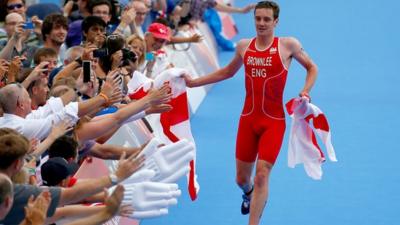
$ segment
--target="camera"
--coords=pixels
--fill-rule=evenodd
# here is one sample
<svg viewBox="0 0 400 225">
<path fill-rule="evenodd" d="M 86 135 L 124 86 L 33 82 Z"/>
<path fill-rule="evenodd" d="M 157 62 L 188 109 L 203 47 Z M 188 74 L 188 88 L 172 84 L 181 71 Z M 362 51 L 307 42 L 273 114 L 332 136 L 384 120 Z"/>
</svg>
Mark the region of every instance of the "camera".
<svg viewBox="0 0 400 225">
<path fill-rule="evenodd" d="M 33 22 L 26 22 L 23 27 L 25 29 L 30 30 L 34 29 L 34 25 Z"/>
<path fill-rule="evenodd" d="M 123 56 L 122 62 L 121 66 L 126 66 L 130 65 L 129 62 L 133 62 L 132 63 L 136 62 L 137 58 L 136 54 L 128 49 L 124 48 L 122 49 L 121 49 Z"/>
</svg>

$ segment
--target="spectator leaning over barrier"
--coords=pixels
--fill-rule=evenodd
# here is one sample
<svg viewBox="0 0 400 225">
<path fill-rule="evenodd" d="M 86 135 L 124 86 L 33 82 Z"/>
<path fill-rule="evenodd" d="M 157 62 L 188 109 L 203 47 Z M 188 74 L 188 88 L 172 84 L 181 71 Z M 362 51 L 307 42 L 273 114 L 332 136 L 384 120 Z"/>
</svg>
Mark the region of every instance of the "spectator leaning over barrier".
<svg viewBox="0 0 400 225">
<path fill-rule="evenodd" d="M 77 164 L 73 162 L 67 162 L 64 158 L 58 157 L 54 157 L 45 162 L 41 167 L 41 173 L 43 181 L 45 186 L 62 187 L 66 188 L 71 187 L 76 184 L 71 184 L 71 180 L 72 176 L 78 168 Z M 87 217 L 102 211 L 107 206 L 103 205 L 98 205 L 92 206 L 76 204 L 77 205 L 69 205 L 62 207 L 57 208 L 54 215 L 50 218 L 47 219 L 47 223 L 54 223 L 61 219 L 66 218 L 69 216 L 73 216 L 75 220 L 76 219 Z M 127 205 L 122 205 L 119 211 L 121 216 L 129 216 L 133 211 L 131 206 Z M 102 193 L 96 194 L 98 202 L 102 202 L 104 199 L 104 194 Z M 84 179 L 79 181 L 84 183 Z"/>
<path fill-rule="evenodd" d="M 137 157 L 134 155 L 125 159 L 125 155 L 123 155 L 120 160 L 117 171 L 112 175 L 94 179 L 89 179 L 85 182 L 82 182 L 70 188 L 65 188 L 53 187 L 47 188 L 51 194 L 51 199 L 47 216 L 52 216 L 57 207 L 72 203 L 77 202 L 87 197 L 100 192 L 109 187 L 124 180 L 130 176 L 142 166 L 144 161 L 144 157 Z M 0 173 L 1 173 L 10 177 L 17 173 L 22 168 L 23 162 L 23 158 L 28 151 L 29 143 L 20 137 L 15 135 L 5 135 L 0 137 Z M 37 196 L 42 190 L 41 188 L 30 185 L 20 185 L 16 184 L 13 186 L 14 196 L 14 203 L 11 210 L 5 218 L 0 221 L 1 224 L 19 224 L 24 218 L 24 209 L 31 195 Z"/>
<path fill-rule="evenodd" d="M 31 105 L 31 99 L 25 88 L 19 84 L 10 84 L 0 89 L 0 103 L 4 112 L 4 116 L 0 118 L 0 127 L 7 127 L 15 129 L 20 133 L 31 139 L 36 138 L 42 140 L 46 138 L 51 130 L 52 124 L 57 124 L 62 121 L 67 119 L 74 123 L 81 117 L 108 103 L 108 101 L 118 89 L 116 81 L 108 80 L 103 86 L 100 94 L 84 102 L 72 102 L 60 109 L 56 112 L 50 113 L 44 118 L 34 119 L 27 119 L 26 116 L 32 112 Z"/>
<path fill-rule="evenodd" d="M 105 188 L 109 187 L 117 182 L 121 182 L 130 176 L 142 166 L 144 159 L 143 157 L 132 156 L 126 159 L 122 155 L 119 166 L 113 177 L 107 176 L 95 179 L 89 179 L 84 184 L 76 185 L 70 188 L 48 188 L 52 198 L 47 216 L 52 216 L 56 208 L 56 207 L 79 201 L 87 197 L 100 192 Z M 9 177 L 14 175 L 22 168 L 23 162 L 23 158 L 28 150 L 29 143 L 19 136 L 13 135 L 4 135 L 0 137 L 0 173 L 1 173 Z M 14 192 L 14 203 L 8 215 L 0 223 L 7 224 L 18 224 L 23 218 L 24 207 L 31 195 L 38 195 L 42 190 L 41 188 L 30 185 L 20 185 L 16 184 L 13 186 Z"/>
</svg>

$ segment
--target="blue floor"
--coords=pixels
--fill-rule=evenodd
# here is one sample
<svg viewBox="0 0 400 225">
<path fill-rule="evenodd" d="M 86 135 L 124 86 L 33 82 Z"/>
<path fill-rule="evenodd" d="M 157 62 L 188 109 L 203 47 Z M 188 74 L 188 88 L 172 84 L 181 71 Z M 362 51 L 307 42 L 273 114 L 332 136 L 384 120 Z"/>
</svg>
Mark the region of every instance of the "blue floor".
<svg viewBox="0 0 400 225">
<path fill-rule="evenodd" d="M 281 11 L 280 20 L 276 32 L 277 36 L 293 36 L 299 39 L 308 53 L 319 66 L 319 77 L 311 94 L 313 102 L 324 111 L 331 125 L 333 141 L 339 162 L 335 163 L 328 162 L 323 166 L 324 174 L 322 181 L 314 181 L 307 177 L 302 167 L 291 169 L 286 166 L 287 158 L 287 135 L 271 178 L 270 197 L 262 219 L 262 224 L 285 225 L 293 224 L 308 225 L 400 225 L 400 146 L 400 121 L 398 114 L 400 107 L 400 79 L 399 66 L 400 40 L 399 17 L 400 3 L 394 1 L 352 0 L 322 1 L 310 0 L 308 1 L 280 1 Z M 238 225 L 247 224 L 247 217 L 240 214 L 241 193 L 235 184 L 235 173 L 234 154 L 237 124 L 244 96 L 243 67 L 234 78 L 215 85 L 192 120 L 192 127 L 198 150 L 198 171 L 201 188 L 199 199 L 194 202 L 190 201 L 185 188 L 185 182 L 180 183 L 184 193 L 176 207 L 172 207 L 168 216 L 156 219 L 142 221 L 142 225 L 202 225 L 206 224 L 219 225 Z M 297 63 L 292 63 L 288 78 L 284 101 L 296 96 L 304 84 L 305 72 Z M 240 32 L 234 40 L 255 35 L 251 12 L 247 15 L 234 15 Z M 220 56 L 221 65 L 226 65 L 233 54 L 224 52 Z M 234 1 L 239 5 L 245 5 L 247 1 Z"/>
</svg>

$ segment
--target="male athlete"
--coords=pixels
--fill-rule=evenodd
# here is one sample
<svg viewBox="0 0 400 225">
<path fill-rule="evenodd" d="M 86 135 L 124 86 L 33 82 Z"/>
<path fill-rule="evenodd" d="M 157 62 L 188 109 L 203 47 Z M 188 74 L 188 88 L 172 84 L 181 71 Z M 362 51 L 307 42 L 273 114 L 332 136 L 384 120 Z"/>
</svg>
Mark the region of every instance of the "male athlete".
<svg viewBox="0 0 400 225">
<path fill-rule="evenodd" d="M 278 22 L 279 14 L 279 7 L 274 1 L 262 1 L 255 6 L 254 14 L 257 36 L 252 39 L 244 39 L 239 42 L 233 60 L 225 67 L 203 77 L 193 79 L 186 75 L 184 77 L 188 87 L 195 87 L 213 83 L 230 78 L 236 73 L 243 64 L 245 65 L 245 78 L 246 96 L 238 130 L 236 148 L 236 159 L 237 175 L 236 182 L 243 191 L 242 215 L 250 212 L 249 225 L 258 225 L 268 197 L 268 184 L 270 173 L 280 150 L 285 130 L 285 117 L 282 100 L 288 70 L 293 58 L 297 60 L 307 71 L 306 79 L 304 87 L 300 92 L 300 96 L 305 96 L 309 98 L 309 93 L 317 77 L 317 67 L 305 52 L 298 40 L 292 37 L 275 37 L 274 30 Z M 251 175 L 255 163 L 256 172 L 253 183 Z"/>
</svg>

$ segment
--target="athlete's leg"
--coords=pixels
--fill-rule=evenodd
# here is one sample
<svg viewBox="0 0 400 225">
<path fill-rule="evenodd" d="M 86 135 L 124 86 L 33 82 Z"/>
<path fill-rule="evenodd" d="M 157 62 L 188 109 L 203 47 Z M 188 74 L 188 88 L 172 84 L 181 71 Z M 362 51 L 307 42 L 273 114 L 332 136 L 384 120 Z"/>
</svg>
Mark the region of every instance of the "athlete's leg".
<svg viewBox="0 0 400 225">
<path fill-rule="evenodd" d="M 245 194 L 252 190 L 252 183 L 251 178 L 253 166 L 257 156 L 258 150 L 258 136 L 252 128 L 252 125 L 254 118 L 250 116 L 241 116 L 239 123 L 236 144 L 236 181 L 239 186 Z"/>
<path fill-rule="evenodd" d="M 252 198 L 250 208 L 250 212 L 249 225 L 258 225 L 266 203 L 268 196 L 268 192 L 269 178 L 271 170 L 273 165 L 267 161 L 261 160 L 257 160 L 256 167 L 256 173 L 254 179 L 254 189 L 252 194 Z"/>
<path fill-rule="evenodd" d="M 269 190 L 269 177 L 273 166 L 280 151 L 286 126 L 285 121 L 273 120 L 265 120 L 259 123 L 265 129 L 260 137 L 258 147 L 258 159 L 256 165 L 256 173 L 254 179 L 254 189 L 251 203 L 250 208 L 250 212 L 249 225 L 258 225 L 266 203 L 268 198 Z"/>
<path fill-rule="evenodd" d="M 238 186 L 242 189 L 245 194 L 251 191 L 252 189 L 252 182 L 251 178 L 252 172 L 254 165 L 254 163 L 250 163 L 242 161 L 238 159 L 236 161 L 236 182 Z"/>
<path fill-rule="evenodd" d="M 239 123 L 237 139 L 236 146 L 236 182 L 243 192 L 243 201 L 241 207 L 241 213 L 245 215 L 249 213 L 250 208 L 251 192 L 253 188 L 252 180 L 251 178 L 255 160 L 257 156 L 258 150 L 258 136 L 254 132 L 252 128 L 252 122 L 253 118 L 246 116 L 242 116 Z"/>
</svg>

